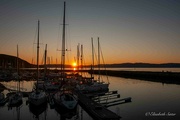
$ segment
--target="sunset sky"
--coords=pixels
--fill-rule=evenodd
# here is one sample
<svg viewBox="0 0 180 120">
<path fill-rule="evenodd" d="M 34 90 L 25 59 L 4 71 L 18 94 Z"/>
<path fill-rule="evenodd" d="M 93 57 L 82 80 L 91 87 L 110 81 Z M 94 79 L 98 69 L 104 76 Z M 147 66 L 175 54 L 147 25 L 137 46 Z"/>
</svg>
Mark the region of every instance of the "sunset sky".
<svg viewBox="0 0 180 120">
<path fill-rule="evenodd" d="M 84 56 L 85 64 L 91 64 L 91 37 L 94 37 L 94 46 L 97 52 L 97 37 L 99 37 L 104 59 L 106 64 L 115 63 L 135 62 L 156 63 L 180 63 L 180 0 L 66 0 L 67 12 L 66 40 L 67 45 L 66 48 L 72 51 L 66 52 L 66 64 L 71 64 L 76 56 L 77 43 L 83 44 L 84 48 Z M 38 18 L 40 21 L 40 55 L 41 53 L 40 63 L 42 62 L 42 58 L 45 46 L 46 43 L 48 47 L 48 55 L 51 59 L 51 63 L 56 63 L 56 57 L 60 64 L 61 52 L 56 50 L 61 48 L 62 35 L 63 1 L 65 0 L 0 0 L 0 54 L 6 54 L 16 56 L 16 45 L 19 44 L 19 56 L 23 59 L 31 63 L 32 59 L 36 60 L 36 56 L 37 24 Z"/>
</svg>

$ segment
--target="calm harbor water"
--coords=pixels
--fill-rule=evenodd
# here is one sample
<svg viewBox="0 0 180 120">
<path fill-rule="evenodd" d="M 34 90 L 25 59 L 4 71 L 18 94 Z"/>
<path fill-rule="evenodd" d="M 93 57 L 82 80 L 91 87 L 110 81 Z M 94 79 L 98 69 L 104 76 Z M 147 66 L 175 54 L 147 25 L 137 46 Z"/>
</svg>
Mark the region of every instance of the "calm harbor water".
<svg viewBox="0 0 180 120">
<path fill-rule="evenodd" d="M 110 70 L 121 71 L 148 71 L 159 72 L 163 72 L 161 71 L 168 72 L 166 71 L 171 72 L 180 72 L 180 68 L 106 68 L 106 70 Z M 61 68 L 48 68 L 53 70 L 54 69 L 62 70 L 61 69 Z M 82 68 L 85 70 L 89 70 L 92 68 Z M 72 70 L 72 68 L 66 68 L 66 70 Z M 105 68 L 101 68 L 99 69 L 105 70 Z M 98 68 L 95 68 L 93 69 L 98 70 Z M 37 69 L 35 68 L 30 68 L 33 69 Z"/>
<path fill-rule="evenodd" d="M 117 70 L 131 71 L 147 71 L 160 72 L 162 71 L 167 72 L 167 71 L 170 72 L 180 72 L 180 68 L 107 68 L 107 70 L 115 70 L 119 71 Z"/>
<path fill-rule="evenodd" d="M 170 84 L 165 84 L 154 82 L 145 81 L 139 80 L 129 79 L 117 77 L 110 77 L 109 75 L 110 87 L 110 91 L 113 90 L 118 90 L 118 92 L 121 96 L 121 98 L 131 97 L 132 98 L 132 102 L 109 107 L 107 108 L 109 109 L 122 117 L 121 120 L 130 120 L 134 119 L 141 120 L 179 120 L 180 116 L 180 85 Z M 89 116 L 79 105 L 74 113 L 64 113 L 57 111 L 59 110 L 51 109 L 49 105 L 44 109 L 37 111 L 31 111 L 26 103 L 27 98 L 23 98 L 23 104 L 19 107 L 21 108 L 16 108 L 8 109 L 7 104 L 4 106 L 0 107 L 0 119 L 3 120 L 38 120 L 36 119 L 43 120 L 93 120 L 91 116 Z M 23 81 L 22 83 L 21 81 L 21 86 L 27 90 L 27 91 L 31 91 L 33 85 L 33 81 Z M 12 81 L 10 82 L 1 82 L 7 86 L 16 85 L 16 83 Z M 106 81 L 105 76 L 103 76 L 104 81 Z M 9 91 L 4 91 L 5 94 Z"/>
</svg>

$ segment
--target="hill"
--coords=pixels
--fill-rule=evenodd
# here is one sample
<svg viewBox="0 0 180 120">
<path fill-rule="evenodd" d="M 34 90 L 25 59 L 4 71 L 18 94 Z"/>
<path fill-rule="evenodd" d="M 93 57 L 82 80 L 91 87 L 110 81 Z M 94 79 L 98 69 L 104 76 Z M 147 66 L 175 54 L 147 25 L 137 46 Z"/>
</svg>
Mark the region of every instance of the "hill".
<svg viewBox="0 0 180 120">
<path fill-rule="evenodd" d="M 17 58 L 18 57 L 9 55 L 1 54 L 0 54 L 0 68 L 16 68 L 17 66 Z M 28 68 L 32 66 L 31 64 L 24 60 L 20 58 L 19 59 L 19 67 L 22 68 Z"/>
</svg>

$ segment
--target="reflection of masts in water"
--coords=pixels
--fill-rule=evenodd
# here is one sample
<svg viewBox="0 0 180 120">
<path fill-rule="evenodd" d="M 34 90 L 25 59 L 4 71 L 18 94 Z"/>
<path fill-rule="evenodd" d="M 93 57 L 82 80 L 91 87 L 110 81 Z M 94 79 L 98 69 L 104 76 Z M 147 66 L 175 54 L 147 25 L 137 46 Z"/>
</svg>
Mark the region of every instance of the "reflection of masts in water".
<svg viewBox="0 0 180 120">
<path fill-rule="evenodd" d="M 20 120 L 20 108 L 21 106 L 17 107 L 16 106 L 17 116 L 17 120 Z"/>
<path fill-rule="evenodd" d="M 44 112 L 44 116 L 43 120 L 46 120 L 47 113 L 46 109 L 47 111 L 47 104 L 44 104 L 44 105 L 37 107 L 30 106 L 29 109 L 32 114 L 33 114 L 33 118 L 35 118 L 35 120 L 39 120 L 40 118 L 40 114 L 41 116 Z M 42 117 L 43 117 L 43 116 L 42 115 Z"/>
<path fill-rule="evenodd" d="M 74 109 L 70 110 L 64 109 L 61 107 L 59 107 L 55 106 L 55 110 L 59 115 L 60 120 L 64 120 L 69 119 L 79 120 L 79 106 L 78 106 Z"/>
<path fill-rule="evenodd" d="M 82 107 L 80 112 L 81 116 L 81 120 L 83 120 L 83 111 Z"/>
<path fill-rule="evenodd" d="M 16 116 L 17 114 L 16 118 L 18 118 L 15 120 L 20 120 L 20 115 L 21 117 L 20 113 L 21 111 L 20 110 L 22 106 L 22 105 L 12 108 L 13 107 L 8 107 L 8 111 L 9 110 L 15 109 L 12 111 L 16 110 L 16 114 L 17 112 Z"/>
</svg>

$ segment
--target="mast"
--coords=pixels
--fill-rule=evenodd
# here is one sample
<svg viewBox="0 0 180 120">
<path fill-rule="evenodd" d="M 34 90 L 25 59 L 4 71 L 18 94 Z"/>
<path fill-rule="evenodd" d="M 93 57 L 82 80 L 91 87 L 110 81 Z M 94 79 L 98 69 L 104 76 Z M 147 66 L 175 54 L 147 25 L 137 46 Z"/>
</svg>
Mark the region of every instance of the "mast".
<svg viewBox="0 0 180 120">
<path fill-rule="evenodd" d="M 94 51 L 93 38 L 91 38 L 92 46 L 92 68 L 91 79 L 93 77 L 94 71 Z"/>
<path fill-rule="evenodd" d="M 20 91 L 20 86 L 19 73 L 19 58 L 18 45 L 17 46 L 17 77 L 18 83 L 17 81 L 18 85 L 17 83 L 18 91 L 19 93 Z"/>
<path fill-rule="evenodd" d="M 98 79 L 100 83 L 100 50 L 99 37 L 98 38 L 98 68 L 99 74 Z"/>
<path fill-rule="evenodd" d="M 77 49 L 77 70 L 79 74 L 79 59 L 80 53 L 79 48 L 80 44 L 78 42 Z"/>
<path fill-rule="evenodd" d="M 80 57 L 81 63 L 81 74 L 82 76 L 83 64 L 83 45 L 81 45 L 81 59 Z"/>
<path fill-rule="evenodd" d="M 45 49 L 45 53 L 44 66 L 44 79 L 46 75 L 47 65 L 46 67 L 47 55 L 47 45 L 46 43 Z"/>
<path fill-rule="evenodd" d="M 65 66 L 65 24 L 66 26 L 65 19 L 65 14 L 66 6 L 66 2 L 64 2 L 64 8 L 63 21 L 63 29 L 62 33 L 63 31 L 62 36 L 62 48 L 61 61 L 61 72 L 62 74 L 60 75 L 64 76 L 64 72 Z M 62 80 L 64 80 L 64 77 L 63 78 Z"/>
<path fill-rule="evenodd" d="M 38 19 L 38 29 L 37 42 L 37 79 L 36 92 L 38 92 L 38 86 L 39 72 L 39 33 L 40 25 L 40 21 Z"/>
</svg>

